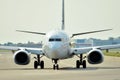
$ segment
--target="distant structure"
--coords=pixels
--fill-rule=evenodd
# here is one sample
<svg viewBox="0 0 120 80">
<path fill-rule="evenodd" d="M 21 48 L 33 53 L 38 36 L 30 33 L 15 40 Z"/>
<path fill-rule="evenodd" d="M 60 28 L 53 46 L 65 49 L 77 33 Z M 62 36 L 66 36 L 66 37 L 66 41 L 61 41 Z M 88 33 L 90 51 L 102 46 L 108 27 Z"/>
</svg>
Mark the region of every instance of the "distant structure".
<svg viewBox="0 0 120 80">
<path fill-rule="evenodd" d="M 30 47 L 41 48 L 42 47 L 42 43 L 40 42 L 36 43 L 28 41 L 27 43 L 20 43 L 14 44 L 16 43 L 8 42 L 0 45 L 7 46 L 13 46 L 26 47 Z"/>
<path fill-rule="evenodd" d="M 73 47 L 77 48 L 80 47 L 78 48 L 83 47 L 88 47 L 93 46 L 93 40 L 89 39 L 74 39 L 73 42 L 74 46 L 73 44 Z"/>
<path fill-rule="evenodd" d="M 116 44 L 120 44 L 120 37 L 116 38 L 110 37 L 109 39 L 105 40 L 97 39 L 93 38 L 87 39 L 74 39 L 72 42 L 72 44 L 75 44 L 71 46 L 76 47 L 86 47 L 95 46 L 108 45 Z"/>
<path fill-rule="evenodd" d="M 116 38 L 110 37 L 106 40 L 96 39 L 95 38 L 85 39 L 73 39 L 71 43 L 71 47 L 77 47 L 75 48 L 80 47 L 86 47 L 95 46 L 108 45 L 116 44 L 120 44 L 120 37 Z M 9 46 L 13 46 L 26 47 L 35 47 L 39 48 L 42 47 L 42 42 L 35 43 L 33 42 L 28 41 L 27 43 L 16 43 L 18 44 L 10 42 L 4 43 L 5 44 L 0 43 L 0 45 Z"/>
<path fill-rule="evenodd" d="M 105 40 L 98 39 L 92 38 L 91 38 L 93 41 L 94 46 L 106 45 L 119 44 L 120 44 L 120 37 L 116 38 L 110 37 L 109 39 Z"/>
</svg>

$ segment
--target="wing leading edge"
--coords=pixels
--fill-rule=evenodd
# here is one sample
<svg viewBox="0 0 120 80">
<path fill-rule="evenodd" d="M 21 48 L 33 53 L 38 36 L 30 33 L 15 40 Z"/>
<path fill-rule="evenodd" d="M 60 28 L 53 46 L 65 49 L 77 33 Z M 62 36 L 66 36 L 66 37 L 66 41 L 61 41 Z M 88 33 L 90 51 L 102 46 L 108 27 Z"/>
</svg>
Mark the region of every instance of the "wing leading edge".
<svg viewBox="0 0 120 80">
<path fill-rule="evenodd" d="M 15 51 L 20 50 L 25 50 L 32 54 L 35 54 L 38 55 L 36 54 L 43 55 L 43 50 L 40 48 L 33 48 L 23 47 L 19 47 L 7 46 L 0 46 L 0 49 L 7 50 Z"/>
<path fill-rule="evenodd" d="M 109 49 L 113 49 L 120 48 L 120 44 L 115 44 L 117 45 L 109 45 L 97 46 L 88 47 L 80 48 L 73 48 L 71 49 L 71 53 L 75 54 L 75 55 L 79 54 L 83 54 L 88 52 L 93 49 L 105 50 Z"/>
<path fill-rule="evenodd" d="M 46 33 L 35 32 L 29 31 L 17 30 L 15 30 L 19 32 L 30 33 L 35 34 L 46 35 Z"/>
<path fill-rule="evenodd" d="M 80 35 L 88 34 L 100 32 L 107 31 L 113 30 L 111 29 L 104 29 L 104 30 L 92 31 L 80 33 L 72 34 L 71 38 L 75 36 Z"/>
</svg>

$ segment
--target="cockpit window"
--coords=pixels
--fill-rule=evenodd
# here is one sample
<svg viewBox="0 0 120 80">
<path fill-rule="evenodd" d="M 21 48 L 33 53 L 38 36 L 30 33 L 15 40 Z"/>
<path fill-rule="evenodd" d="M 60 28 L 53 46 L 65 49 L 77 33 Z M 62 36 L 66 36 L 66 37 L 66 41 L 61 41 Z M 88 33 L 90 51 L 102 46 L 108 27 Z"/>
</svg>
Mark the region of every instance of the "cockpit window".
<svg viewBox="0 0 120 80">
<path fill-rule="evenodd" d="M 58 42 L 63 40 L 60 38 L 51 38 L 50 37 L 49 42 L 55 41 L 59 41 Z"/>
<path fill-rule="evenodd" d="M 59 38 L 54 41 L 61 41 L 61 39 Z"/>
<path fill-rule="evenodd" d="M 55 40 L 51 38 L 49 40 L 50 42 Z"/>
</svg>

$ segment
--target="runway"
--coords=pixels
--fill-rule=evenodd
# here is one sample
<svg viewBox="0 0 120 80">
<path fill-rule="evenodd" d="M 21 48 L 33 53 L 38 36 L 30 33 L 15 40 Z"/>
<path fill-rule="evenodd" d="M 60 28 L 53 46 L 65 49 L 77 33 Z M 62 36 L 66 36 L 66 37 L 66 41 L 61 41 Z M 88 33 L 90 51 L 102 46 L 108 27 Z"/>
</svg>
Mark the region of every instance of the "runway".
<svg viewBox="0 0 120 80">
<path fill-rule="evenodd" d="M 0 52 L 0 80 L 120 80 L 120 57 L 111 57 L 105 56 L 105 59 L 103 63 L 98 65 L 93 65 L 87 64 L 87 68 L 85 69 L 79 68 L 81 69 L 76 69 L 75 67 L 75 63 L 78 58 L 76 57 L 69 59 L 59 61 L 59 64 L 60 70 L 54 70 L 52 69 L 53 65 L 52 61 L 49 59 L 45 57 L 41 58 L 45 61 L 45 69 L 42 70 L 40 69 L 35 70 L 33 67 L 33 61 L 34 61 L 33 57 L 34 55 L 31 56 L 31 62 L 30 64 L 25 66 L 17 65 L 14 63 L 13 58 L 13 54 L 10 52 Z"/>
</svg>

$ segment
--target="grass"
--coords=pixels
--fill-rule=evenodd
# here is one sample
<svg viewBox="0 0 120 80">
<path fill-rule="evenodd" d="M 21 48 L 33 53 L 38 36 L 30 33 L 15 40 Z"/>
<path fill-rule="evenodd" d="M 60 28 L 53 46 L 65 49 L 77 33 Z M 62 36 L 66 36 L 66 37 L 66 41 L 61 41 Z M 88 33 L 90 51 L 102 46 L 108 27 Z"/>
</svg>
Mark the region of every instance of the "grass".
<svg viewBox="0 0 120 80">
<path fill-rule="evenodd" d="M 104 55 L 109 56 L 120 57 L 120 52 L 116 51 L 117 52 L 113 51 L 115 52 L 112 51 L 108 52 L 108 53 L 104 51 Z"/>
<path fill-rule="evenodd" d="M 9 52 L 11 50 L 1 50 L 0 48 L 0 52 Z"/>
</svg>

